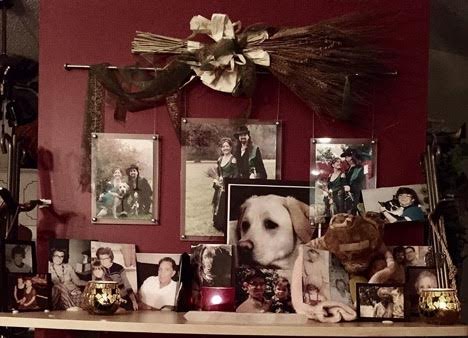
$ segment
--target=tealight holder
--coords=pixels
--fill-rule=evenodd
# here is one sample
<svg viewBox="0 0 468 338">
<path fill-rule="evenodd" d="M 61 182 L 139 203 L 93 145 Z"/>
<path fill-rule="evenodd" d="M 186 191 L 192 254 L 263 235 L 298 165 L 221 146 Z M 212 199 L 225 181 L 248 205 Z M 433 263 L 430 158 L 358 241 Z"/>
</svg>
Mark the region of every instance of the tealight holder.
<svg viewBox="0 0 468 338">
<path fill-rule="evenodd" d="M 428 289 L 423 289 L 420 293 L 418 307 L 420 315 L 424 318 L 427 323 L 439 325 L 449 325 L 457 323 L 460 319 L 461 305 L 457 297 L 456 289 L 446 288 L 430 288 Z"/>
<path fill-rule="evenodd" d="M 230 312 L 235 311 L 235 287 L 202 287 L 201 292 L 201 311 L 226 311 Z"/>
<path fill-rule="evenodd" d="M 118 283 L 114 281 L 89 281 L 86 286 L 83 295 L 83 299 L 81 307 L 86 310 L 91 314 L 108 315 L 114 314 L 123 301 L 121 298 Z"/>
</svg>

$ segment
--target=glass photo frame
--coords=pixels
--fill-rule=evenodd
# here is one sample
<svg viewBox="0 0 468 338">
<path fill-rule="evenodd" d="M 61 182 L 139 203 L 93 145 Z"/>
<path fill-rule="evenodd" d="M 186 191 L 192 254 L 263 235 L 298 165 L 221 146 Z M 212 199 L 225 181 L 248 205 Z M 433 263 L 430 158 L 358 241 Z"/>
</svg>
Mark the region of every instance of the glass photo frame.
<svg viewBox="0 0 468 338">
<path fill-rule="evenodd" d="M 106 133 L 93 133 L 92 138 L 92 183 L 91 218 L 94 223 L 113 224 L 159 224 L 159 193 L 159 135 L 116 134 Z"/>
<path fill-rule="evenodd" d="M 272 179 L 279 178 L 280 174 L 281 124 L 276 121 L 238 120 L 189 118 L 182 121 L 181 188 L 181 238 L 188 240 L 218 241 L 224 238 L 226 231 L 225 202 L 225 194 L 224 181 L 229 178 L 262 179 Z"/>
<path fill-rule="evenodd" d="M 377 176 L 377 141 L 372 139 L 350 139 L 312 138 L 311 143 L 311 166 L 310 175 L 311 185 L 315 186 L 315 217 L 317 223 L 325 223 L 335 214 L 344 212 L 355 214 L 359 211 L 364 211 L 361 194 L 362 190 L 375 188 Z"/>
</svg>

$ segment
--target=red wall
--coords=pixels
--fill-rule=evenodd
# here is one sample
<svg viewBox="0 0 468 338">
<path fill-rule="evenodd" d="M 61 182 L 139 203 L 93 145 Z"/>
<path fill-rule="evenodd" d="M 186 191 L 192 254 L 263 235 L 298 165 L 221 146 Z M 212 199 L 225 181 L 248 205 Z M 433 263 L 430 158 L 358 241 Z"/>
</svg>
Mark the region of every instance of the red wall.
<svg viewBox="0 0 468 338">
<path fill-rule="evenodd" d="M 400 75 L 394 79 L 386 79 L 376 86 L 372 105 L 360 111 L 352 123 L 335 122 L 316 115 L 282 85 L 278 93 L 278 82 L 271 76 L 262 76 L 253 100 L 254 108 L 252 118 L 273 120 L 278 112 L 283 123 L 282 178 L 292 180 L 307 180 L 310 160 L 309 141 L 311 137 L 374 137 L 378 139 L 378 186 L 386 186 L 423 182 L 419 161 L 425 142 L 428 56 L 428 0 L 384 0 L 304 0 L 300 1 L 280 0 L 220 0 L 216 1 L 198 0 L 142 0 L 138 1 L 112 0 L 84 1 L 42 0 L 40 4 L 40 99 L 39 144 L 41 156 L 40 171 L 40 197 L 52 199 L 54 208 L 49 210 L 42 209 L 38 235 L 39 268 L 46 269 L 46 239 L 50 236 L 136 243 L 141 252 L 180 252 L 188 249 L 190 243 L 179 240 L 180 178 L 180 147 L 164 106 L 148 111 L 130 114 L 125 124 L 114 122 L 111 114 L 107 114 L 105 131 L 119 133 L 159 133 L 162 138 L 161 151 L 160 226 L 112 225 L 92 225 L 90 219 L 91 195 L 82 191 L 78 182 L 80 167 L 82 126 L 88 72 L 80 70 L 66 72 L 63 68 L 63 63 L 88 64 L 107 62 L 118 65 L 126 65 L 134 62 L 129 48 L 136 30 L 184 38 L 189 35 L 189 22 L 192 16 L 199 14 L 209 17 L 215 12 L 228 14 L 233 21 L 241 20 L 244 27 L 262 21 L 274 25 L 302 26 L 357 10 L 372 9 L 399 10 L 399 23 L 392 28 L 391 39 L 387 46 L 398 52 L 396 68 Z M 187 116 L 237 118 L 247 104 L 247 100 L 216 92 L 196 83 L 187 90 Z"/>
</svg>

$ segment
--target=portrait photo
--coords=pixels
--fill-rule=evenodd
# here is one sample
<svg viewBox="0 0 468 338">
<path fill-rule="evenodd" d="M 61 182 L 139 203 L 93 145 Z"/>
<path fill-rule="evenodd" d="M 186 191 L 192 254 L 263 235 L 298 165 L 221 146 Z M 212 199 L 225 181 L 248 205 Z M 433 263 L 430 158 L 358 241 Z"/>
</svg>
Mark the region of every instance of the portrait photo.
<svg viewBox="0 0 468 338">
<path fill-rule="evenodd" d="M 227 195 L 228 243 L 238 246 L 238 257 L 240 265 L 265 267 L 275 267 L 279 275 L 290 280 L 292 267 L 296 258 L 300 244 L 309 242 L 313 237 L 315 228 L 311 224 L 309 217 L 311 188 L 308 182 L 300 182 L 272 180 L 256 181 L 233 179 L 226 182 Z"/>
<path fill-rule="evenodd" d="M 262 313 L 266 312 L 277 313 L 296 313 L 292 305 L 290 280 L 279 275 L 275 269 L 268 269 L 245 265 L 236 268 L 236 312 L 243 313 Z"/>
<path fill-rule="evenodd" d="M 314 306 L 321 302 L 331 300 L 330 287 L 330 255 L 329 251 L 315 249 L 303 244 L 303 270 L 302 274 L 303 290 L 303 299 L 304 303 Z"/>
<path fill-rule="evenodd" d="M 159 217 L 158 205 L 159 175 L 159 135 L 143 135 L 96 133 L 92 135 L 92 171 L 91 175 L 92 203 L 92 219 L 93 223 L 117 224 L 153 224 L 158 223 Z"/>
<path fill-rule="evenodd" d="M 421 222 L 425 221 L 429 210 L 428 199 L 428 192 L 426 184 L 418 184 L 416 185 L 409 185 L 393 187 L 388 187 L 364 190 L 363 192 L 364 206 L 366 211 L 380 212 L 387 223 L 391 223 L 413 221 L 417 221 Z"/>
<path fill-rule="evenodd" d="M 164 308 L 171 309 L 175 308 L 177 292 L 180 284 L 179 278 L 180 254 L 141 253 L 136 253 L 137 265 L 138 297 L 139 305 L 139 309 L 153 309 L 160 310 Z"/>
<path fill-rule="evenodd" d="M 356 283 L 357 309 L 358 318 L 367 321 L 371 320 L 378 321 L 386 320 L 401 321 L 405 319 L 405 298 L 404 285 L 390 284 L 374 284 Z"/>
<path fill-rule="evenodd" d="M 8 303 L 7 310 L 9 311 L 16 310 L 21 312 L 32 311 L 42 311 L 50 308 L 50 296 L 51 286 L 50 279 L 48 274 L 17 273 L 8 275 L 7 284 Z"/>
<path fill-rule="evenodd" d="M 331 300 L 346 304 L 352 306 L 353 304 L 350 287 L 349 278 L 349 274 L 345 270 L 343 266 L 337 258 L 332 254 L 330 254 L 330 292 Z"/>
<path fill-rule="evenodd" d="M 4 246 L 4 250 L 5 268 L 7 273 L 36 273 L 36 259 L 35 242 L 23 241 L 5 241 Z"/>
<path fill-rule="evenodd" d="M 183 121 L 182 126 L 182 167 L 181 208 L 182 222 L 181 235 L 183 239 L 200 240 L 220 240 L 226 233 L 225 203 L 226 199 L 225 188 L 225 180 L 229 178 L 241 178 L 253 180 L 260 179 L 274 179 L 279 178 L 281 161 L 280 154 L 280 125 L 275 122 L 249 120 L 203 119 L 190 118 Z"/>
<path fill-rule="evenodd" d="M 121 304 L 121 308 L 128 311 L 138 310 L 137 289 L 137 278 L 136 249 L 134 244 L 110 243 L 105 242 L 91 241 L 91 254 L 92 276 L 92 280 L 114 281 L 118 283 L 121 297 L 127 301 Z"/>
<path fill-rule="evenodd" d="M 87 240 L 61 239 L 49 239 L 49 246 L 48 269 L 52 283 L 51 294 L 51 302 L 53 310 L 65 310 L 71 308 L 79 308 L 82 302 L 84 288 L 91 279 L 91 241 Z"/>
<path fill-rule="evenodd" d="M 311 140 L 311 164 L 310 177 L 311 183 L 315 188 L 315 215 L 317 223 L 327 223 L 332 216 L 338 213 L 348 213 L 355 214 L 364 211 L 361 194 L 362 190 L 376 187 L 377 169 L 377 149 L 375 140 L 365 139 L 342 139 L 316 138 Z"/>
<path fill-rule="evenodd" d="M 410 312 L 413 316 L 418 314 L 418 302 L 420 293 L 422 289 L 433 288 L 437 288 L 438 286 L 436 271 L 434 268 L 420 267 L 416 267 L 406 267 L 407 289 L 407 297 L 409 301 L 410 305 Z"/>
</svg>

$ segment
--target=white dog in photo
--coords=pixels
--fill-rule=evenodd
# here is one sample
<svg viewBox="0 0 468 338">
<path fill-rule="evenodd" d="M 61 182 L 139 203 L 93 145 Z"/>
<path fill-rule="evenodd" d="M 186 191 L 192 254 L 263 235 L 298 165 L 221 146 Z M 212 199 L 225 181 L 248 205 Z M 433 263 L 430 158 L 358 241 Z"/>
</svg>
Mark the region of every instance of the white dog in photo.
<svg viewBox="0 0 468 338">
<path fill-rule="evenodd" d="M 130 187 L 127 183 L 121 182 L 113 189 L 105 193 L 101 194 L 99 198 L 100 210 L 97 215 L 97 217 L 104 217 L 110 214 L 117 219 L 119 216 L 117 212 L 118 207 L 123 204 L 123 200 L 126 196 Z M 121 215 L 126 213 L 122 212 Z"/>
<path fill-rule="evenodd" d="M 246 200 L 241 208 L 237 226 L 237 236 L 241 263 L 260 265 L 269 268 L 276 269 L 281 276 L 289 277 L 300 244 L 309 242 L 312 238 L 314 229 L 309 220 L 309 206 L 292 197 L 284 197 L 276 195 L 266 195 L 264 196 L 253 196 Z"/>
</svg>

